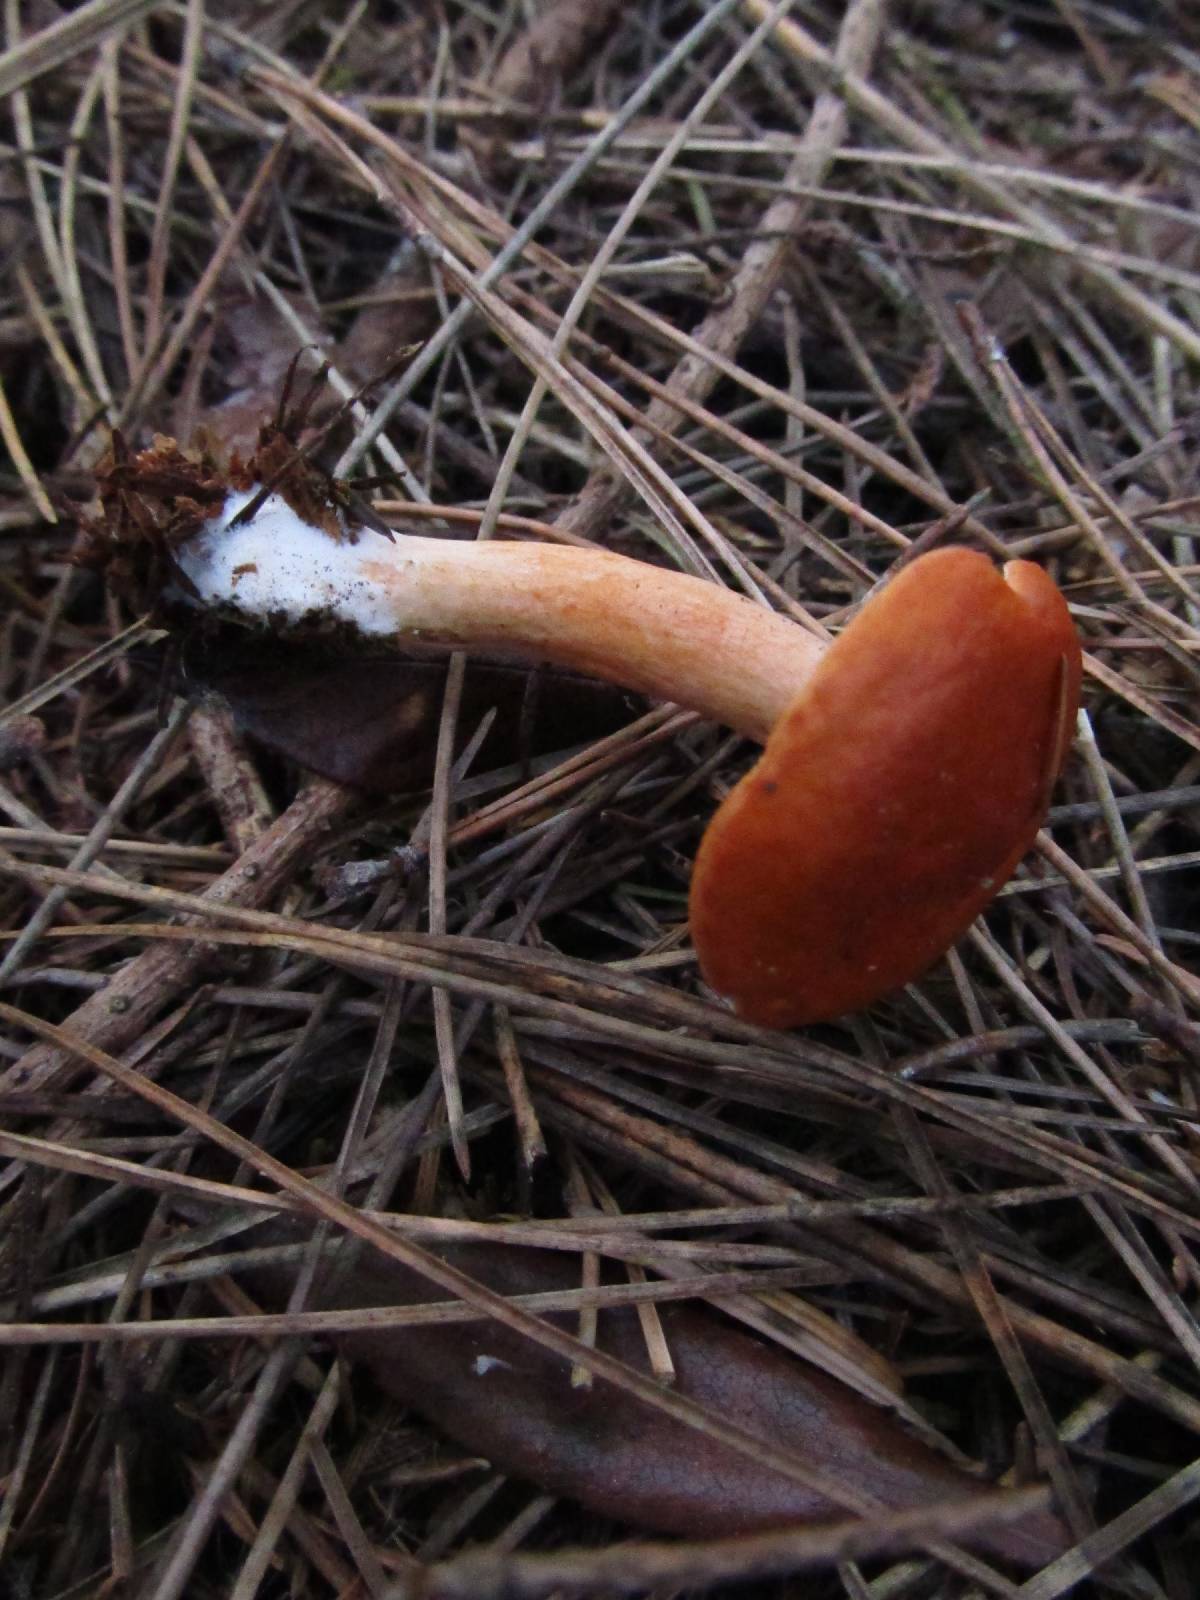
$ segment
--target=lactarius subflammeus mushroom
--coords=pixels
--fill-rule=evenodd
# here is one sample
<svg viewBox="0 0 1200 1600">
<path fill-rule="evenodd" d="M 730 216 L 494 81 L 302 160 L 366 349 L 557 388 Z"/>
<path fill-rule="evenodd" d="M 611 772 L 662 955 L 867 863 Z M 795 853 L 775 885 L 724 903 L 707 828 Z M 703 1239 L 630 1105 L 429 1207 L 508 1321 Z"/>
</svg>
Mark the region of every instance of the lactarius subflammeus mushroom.
<svg viewBox="0 0 1200 1600">
<path fill-rule="evenodd" d="M 1035 839 L 1074 724 L 1082 668 L 1079 642 L 1060 591 L 1039 567 L 1019 560 L 999 570 L 981 554 L 955 547 L 918 558 L 868 604 L 828 650 L 769 735 L 762 758 L 724 801 L 703 839 L 692 878 L 690 923 L 701 966 L 711 986 L 733 998 L 741 1015 L 765 1025 L 788 1026 L 851 1012 L 913 979 L 945 952 L 1001 888 Z"/>
<path fill-rule="evenodd" d="M 764 756 L 721 806 L 698 853 L 691 891 L 691 926 L 703 975 L 751 1021 L 782 1027 L 829 1018 L 860 1007 L 916 977 L 947 949 L 1005 882 L 1037 833 L 1073 727 L 1080 677 L 1080 647 L 1062 595 L 1039 567 L 1019 560 L 999 571 L 987 557 L 957 547 L 925 555 L 904 568 L 828 648 L 794 623 L 716 585 L 605 552 L 530 543 L 474 543 L 350 530 L 345 515 L 305 484 L 263 497 L 246 472 L 237 491 L 213 475 L 172 490 L 176 509 L 157 513 L 157 534 L 195 602 L 258 627 L 350 630 L 372 645 L 412 650 L 453 648 L 569 667 L 693 709 L 765 744 Z M 168 440 L 117 462 L 100 479 L 109 515 L 105 556 L 146 537 L 144 512 L 113 534 L 114 506 L 136 485 L 160 503 L 187 461 Z"/>
</svg>

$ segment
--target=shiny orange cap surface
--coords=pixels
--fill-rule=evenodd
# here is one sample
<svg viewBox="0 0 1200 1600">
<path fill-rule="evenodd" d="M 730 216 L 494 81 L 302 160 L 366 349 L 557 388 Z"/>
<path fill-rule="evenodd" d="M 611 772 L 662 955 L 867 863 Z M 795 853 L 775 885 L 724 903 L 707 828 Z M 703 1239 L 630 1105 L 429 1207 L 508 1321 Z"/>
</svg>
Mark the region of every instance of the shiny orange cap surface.
<svg viewBox="0 0 1200 1600">
<path fill-rule="evenodd" d="M 809 683 L 772 731 L 760 760 L 718 809 L 698 853 L 691 886 L 691 928 L 703 976 L 751 1022 L 784 1028 L 857 1010 L 914 979 L 950 947 L 1006 881 L 1038 832 L 1073 730 L 1081 673 L 1080 645 L 1065 603 L 1053 581 L 1035 564 L 1014 560 L 1001 573 L 985 555 L 955 547 L 920 557 L 868 603 L 822 659 Z"/>
</svg>

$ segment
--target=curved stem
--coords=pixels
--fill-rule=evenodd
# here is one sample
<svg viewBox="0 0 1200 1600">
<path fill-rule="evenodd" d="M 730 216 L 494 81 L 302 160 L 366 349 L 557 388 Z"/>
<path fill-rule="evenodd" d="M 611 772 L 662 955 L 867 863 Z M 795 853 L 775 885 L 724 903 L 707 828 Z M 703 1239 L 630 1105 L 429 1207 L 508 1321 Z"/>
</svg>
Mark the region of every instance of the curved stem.
<svg viewBox="0 0 1200 1600">
<path fill-rule="evenodd" d="M 762 743 L 815 667 L 825 647 L 796 624 L 710 582 L 606 552 L 528 543 L 464 542 L 399 535 L 393 544 L 366 532 L 352 542 L 304 524 L 277 496 L 271 496 L 249 523 L 229 526 L 250 495 L 231 497 L 224 514 L 176 554 L 199 599 L 261 622 L 329 621 L 352 626 L 366 638 L 408 649 L 459 648 L 564 666 L 697 711 Z"/>
<path fill-rule="evenodd" d="M 793 622 L 711 582 L 605 552 L 526 544 L 474 543 L 405 539 L 383 558 L 372 558 L 373 577 L 394 604 L 398 634 L 554 663 L 693 709 L 762 742 L 810 674 L 824 648 Z"/>
</svg>

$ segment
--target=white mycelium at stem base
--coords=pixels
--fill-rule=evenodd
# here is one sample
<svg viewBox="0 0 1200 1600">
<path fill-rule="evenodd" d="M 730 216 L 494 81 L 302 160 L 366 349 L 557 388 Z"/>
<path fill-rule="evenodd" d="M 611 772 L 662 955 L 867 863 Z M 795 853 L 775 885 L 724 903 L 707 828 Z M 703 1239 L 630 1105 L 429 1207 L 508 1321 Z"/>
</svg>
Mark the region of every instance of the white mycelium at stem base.
<svg viewBox="0 0 1200 1600">
<path fill-rule="evenodd" d="M 823 645 L 795 624 L 715 584 L 606 552 L 531 543 L 469 542 L 397 535 L 394 544 L 366 529 L 338 538 L 303 521 L 279 495 L 271 494 L 249 521 L 230 528 L 230 523 L 259 490 L 231 494 L 221 512 L 175 553 L 201 601 L 259 624 L 295 625 L 308 620 L 347 624 L 369 642 L 405 648 L 450 647 L 562 666 L 639 691 L 654 699 L 679 702 L 762 743 L 823 655 Z"/>
</svg>

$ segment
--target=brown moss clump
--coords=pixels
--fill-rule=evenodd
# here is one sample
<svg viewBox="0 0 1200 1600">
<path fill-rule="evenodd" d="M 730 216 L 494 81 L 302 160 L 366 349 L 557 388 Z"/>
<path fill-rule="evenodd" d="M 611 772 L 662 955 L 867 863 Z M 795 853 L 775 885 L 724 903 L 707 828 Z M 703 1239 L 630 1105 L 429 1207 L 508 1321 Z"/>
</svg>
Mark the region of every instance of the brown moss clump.
<svg viewBox="0 0 1200 1600">
<path fill-rule="evenodd" d="M 112 589 L 146 612 L 158 613 L 164 592 L 173 585 L 188 590 L 191 584 L 175 559 L 175 552 L 220 512 L 230 494 L 261 486 L 261 497 L 278 492 L 300 518 L 337 538 L 342 536 L 337 483 L 300 453 L 286 426 L 268 422 L 260 431 L 257 446 L 245 461 L 237 451 L 225 458 L 202 430 L 188 449 L 169 436 L 156 434 L 150 447 L 132 452 L 119 430 L 94 470 L 100 511 L 82 519 L 82 538 L 76 556 L 78 563 L 101 572 Z"/>
</svg>

